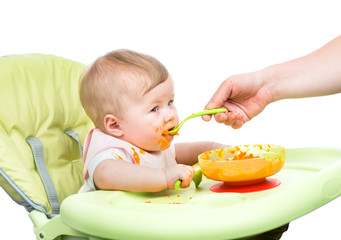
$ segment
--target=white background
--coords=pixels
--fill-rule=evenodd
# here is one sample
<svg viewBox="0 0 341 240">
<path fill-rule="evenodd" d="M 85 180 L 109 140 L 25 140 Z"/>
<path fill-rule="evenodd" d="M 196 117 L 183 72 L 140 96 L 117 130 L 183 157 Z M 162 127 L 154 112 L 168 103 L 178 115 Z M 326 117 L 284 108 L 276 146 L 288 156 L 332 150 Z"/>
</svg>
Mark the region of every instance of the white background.
<svg viewBox="0 0 341 240">
<path fill-rule="evenodd" d="M 128 1 L 84 1 L 34 1 L 0 0 L 0 56 L 27 53 L 43 53 L 61 56 L 89 64 L 97 57 L 115 49 L 126 48 L 146 53 L 158 58 L 168 69 L 176 84 L 176 104 L 181 119 L 194 112 L 202 110 L 209 99 L 221 82 L 230 75 L 257 70 L 272 64 L 283 62 L 310 53 L 341 34 L 341 16 L 338 1 L 300 1 L 296 0 L 276 1 L 271 0 L 229 1 L 184 1 Z M 325 97 L 279 101 L 270 105 L 257 117 L 238 130 L 213 122 L 203 122 L 200 118 L 191 120 L 185 124 L 177 141 L 213 140 L 232 145 L 258 143 L 267 143 L 280 144 L 287 148 L 321 146 L 340 147 L 341 124 L 341 94 Z M 341 200 L 337 199 L 325 206 L 291 223 L 289 230 L 281 239 L 341 239 L 340 225 L 341 219 Z M 34 239 L 32 225 L 24 208 L 16 204 L 0 189 L 0 239 Z"/>
</svg>

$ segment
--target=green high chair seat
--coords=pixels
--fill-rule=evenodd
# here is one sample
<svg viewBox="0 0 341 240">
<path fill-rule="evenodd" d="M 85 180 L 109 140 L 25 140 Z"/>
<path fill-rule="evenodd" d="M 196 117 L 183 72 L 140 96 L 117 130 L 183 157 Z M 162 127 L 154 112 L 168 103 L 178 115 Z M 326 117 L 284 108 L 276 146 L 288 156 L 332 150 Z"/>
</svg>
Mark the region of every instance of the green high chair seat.
<svg viewBox="0 0 341 240">
<path fill-rule="evenodd" d="M 308 213 L 341 195 L 341 149 L 323 148 L 287 149 L 285 167 L 273 177 L 281 181 L 280 185 L 270 190 L 246 193 L 214 193 L 208 189 L 217 182 L 204 178 L 198 189 L 193 184 L 188 188 L 177 191 L 169 190 L 156 193 L 138 193 L 119 191 L 99 191 L 80 194 L 76 194 L 83 183 L 82 176 L 83 165 L 82 158 L 82 145 L 86 135 L 93 125 L 86 115 L 80 103 L 78 93 L 78 85 L 85 66 L 70 60 L 50 55 L 34 54 L 1 57 L 0 60 L 0 185 L 14 201 L 26 208 L 33 223 L 36 238 L 40 240 L 65 239 L 153 239 L 157 240 L 164 239 L 239 239 L 246 238 L 272 230 Z"/>
<path fill-rule="evenodd" d="M 78 94 L 78 87 L 80 78 L 85 66 L 77 62 L 50 55 L 33 54 L 0 57 L 0 77 L 1 81 L 0 94 L 0 184 L 13 200 L 27 209 L 34 224 L 34 229 L 39 232 L 40 227 L 45 227 L 45 223 L 57 222 L 59 218 L 60 205 L 66 197 L 76 193 L 83 183 L 82 174 L 83 165 L 80 144 L 84 139 L 92 124 L 85 113 L 81 106 Z M 37 233 L 37 239 L 54 239 L 52 238 L 42 238 L 44 233 Z M 63 230 L 50 225 L 57 231 Z"/>
</svg>

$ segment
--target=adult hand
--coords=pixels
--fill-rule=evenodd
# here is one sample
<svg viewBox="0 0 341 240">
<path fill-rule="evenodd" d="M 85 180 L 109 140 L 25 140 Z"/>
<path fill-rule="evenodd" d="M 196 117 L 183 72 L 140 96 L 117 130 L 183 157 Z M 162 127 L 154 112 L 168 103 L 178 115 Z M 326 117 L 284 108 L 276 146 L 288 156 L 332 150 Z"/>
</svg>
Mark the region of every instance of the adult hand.
<svg viewBox="0 0 341 240">
<path fill-rule="evenodd" d="M 258 72 L 253 72 L 251 73 L 241 74 L 232 76 L 226 79 L 220 86 L 207 104 L 205 109 L 209 109 L 221 107 L 227 108 L 228 112 L 224 113 L 215 114 L 214 117 L 217 122 L 230 126 L 235 129 L 242 127 L 247 122 L 260 113 L 273 99 L 272 93 L 265 81 L 259 76 Z M 202 117 L 204 121 L 208 121 L 212 118 L 209 114 Z"/>
<path fill-rule="evenodd" d="M 270 103 L 281 99 L 320 96 L 339 93 L 341 92 L 341 70 L 340 66 L 341 60 L 341 36 L 338 36 L 321 48 L 305 56 L 280 64 L 273 65 L 258 71 L 229 77 L 223 82 L 206 106 L 206 109 L 221 107 L 225 107 L 229 112 L 216 114 L 215 119 L 218 123 L 223 123 L 237 129 L 257 115 Z M 208 122 L 212 117 L 207 115 L 202 118 Z"/>
</svg>

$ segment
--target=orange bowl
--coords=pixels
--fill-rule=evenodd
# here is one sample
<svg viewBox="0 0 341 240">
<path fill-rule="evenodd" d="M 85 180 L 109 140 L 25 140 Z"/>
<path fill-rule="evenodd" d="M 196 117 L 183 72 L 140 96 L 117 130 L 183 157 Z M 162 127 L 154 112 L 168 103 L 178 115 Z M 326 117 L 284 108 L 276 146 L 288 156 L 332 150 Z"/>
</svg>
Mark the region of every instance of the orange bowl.
<svg viewBox="0 0 341 240">
<path fill-rule="evenodd" d="M 208 178 L 218 181 L 222 181 L 228 183 L 237 183 L 250 182 L 254 183 L 264 181 L 266 177 L 273 175 L 281 170 L 285 161 L 285 150 L 283 147 L 276 145 L 262 144 L 264 145 L 244 145 L 213 150 L 200 154 L 198 158 L 201 169 L 204 175 Z"/>
</svg>

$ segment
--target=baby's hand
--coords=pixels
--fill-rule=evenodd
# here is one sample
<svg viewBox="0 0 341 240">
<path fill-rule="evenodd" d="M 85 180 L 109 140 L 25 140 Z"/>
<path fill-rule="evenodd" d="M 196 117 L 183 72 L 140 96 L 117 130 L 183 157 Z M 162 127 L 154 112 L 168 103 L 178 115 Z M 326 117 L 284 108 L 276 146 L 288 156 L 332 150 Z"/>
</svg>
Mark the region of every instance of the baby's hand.
<svg viewBox="0 0 341 240">
<path fill-rule="evenodd" d="M 167 188 L 170 189 L 174 189 L 174 185 L 176 181 L 180 179 L 182 181 L 181 186 L 181 188 L 188 188 L 194 176 L 194 171 L 193 167 L 181 164 L 176 164 L 176 165 L 170 168 L 165 171 L 167 182 Z"/>
</svg>

